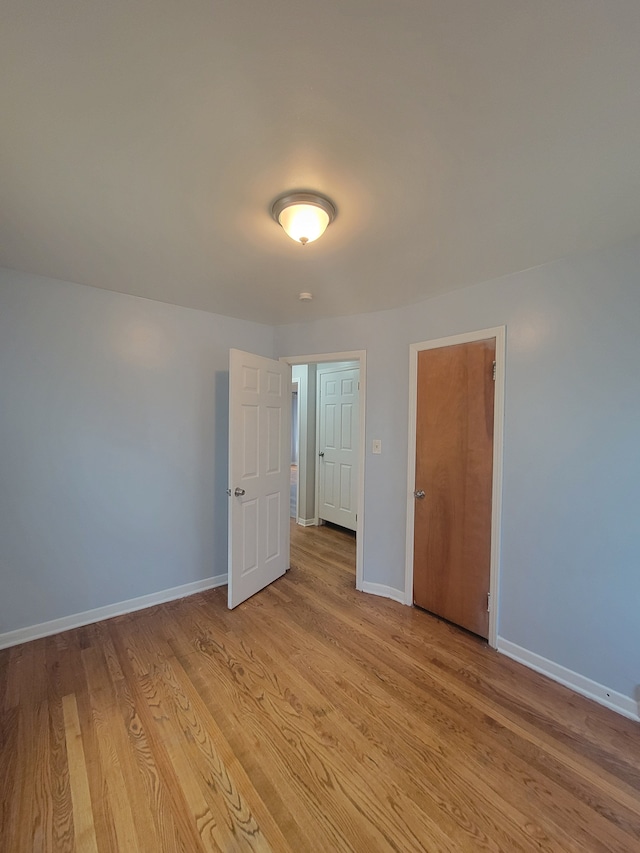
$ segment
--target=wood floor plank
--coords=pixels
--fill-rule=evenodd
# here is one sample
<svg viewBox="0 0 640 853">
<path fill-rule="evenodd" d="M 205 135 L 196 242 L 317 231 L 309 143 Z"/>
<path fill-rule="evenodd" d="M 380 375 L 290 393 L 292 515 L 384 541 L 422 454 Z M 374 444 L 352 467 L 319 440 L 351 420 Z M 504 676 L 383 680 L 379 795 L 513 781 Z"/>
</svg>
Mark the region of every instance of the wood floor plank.
<svg viewBox="0 0 640 853">
<path fill-rule="evenodd" d="M 48 638 L 45 647 L 45 658 L 48 688 L 48 716 L 49 742 L 48 755 L 43 758 L 49 765 L 50 795 L 52 803 L 52 835 L 48 849 L 57 853 L 71 853 L 75 849 L 73 813 L 66 743 L 66 735 L 63 708 L 63 697 L 74 692 L 77 685 L 77 671 L 80 658 L 71 662 L 69 658 L 69 643 L 70 633 L 66 633 Z"/>
<path fill-rule="evenodd" d="M 97 735 L 98 755 L 113 816 L 118 849 L 135 851 L 156 850 L 158 845 L 154 823 L 147 808 L 140 806 L 146 805 L 144 788 L 132 753 L 107 663 L 102 649 L 92 646 L 81 651 L 91 708 L 91 723 Z"/>
<path fill-rule="evenodd" d="M 389 731 L 377 740 L 371 736 L 371 727 L 365 734 L 357 719 L 352 720 L 344 711 L 344 704 L 334 682 L 327 691 L 321 691 L 322 678 L 317 668 L 296 667 L 296 655 L 292 654 L 294 638 L 288 635 L 279 648 L 289 661 L 288 670 L 270 690 L 273 698 L 294 697 L 301 735 L 308 742 L 312 734 L 318 740 L 332 742 L 337 752 L 345 751 L 348 756 L 366 757 L 368 766 L 359 770 L 360 777 L 366 771 L 384 775 L 388 782 L 396 781 L 395 799 L 398 807 L 405 798 L 398 791 L 402 784 L 401 774 L 415 769 L 407 765 L 404 769 L 398 763 L 398 756 L 388 750 Z M 494 849 L 492 842 L 499 842 L 503 833 L 504 809 L 492 802 L 479 811 L 470 789 L 466 798 L 461 792 L 456 774 L 445 773 L 435 750 L 424 752 L 422 774 L 414 779 L 407 797 L 430 819 L 421 826 L 420 845 L 427 839 L 442 846 L 445 842 L 437 828 L 441 826 L 449 837 L 461 844 L 473 842 L 477 849 Z M 269 642 L 273 644 L 273 637 L 282 630 L 282 625 L 275 623 L 263 636 L 265 644 L 260 644 L 260 659 L 269 672 L 276 669 L 275 662 L 264 650 Z M 506 834 L 502 839 L 514 850 L 536 850 L 538 845 L 521 844 Z M 399 714 L 395 724 L 402 726 L 411 723 L 407 709 L 395 706 Z M 403 836 L 403 827 L 395 827 L 394 835 L 399 838 L 404 849 L 410 849 L 411 839 Z M 262 635 L 253 625 L 252 632 L 259 642 Z M 455 796 L 448 798 L 448 791 L 457 784 Z M 342 778 L 345 774 L 344 765 L 336 769 Z M 379 719 L 380 708 L 376 707 L 374 712 Z M 331 703 L 327 703 L 325 696 L 331 696 Z M 490 809 L 497 819 L 491 820 Z M 408 823 L 416 823 L 415 815 Z M 302 725 L 306 715 L 306 730 Z M 308 649 L 303 656 L 308 660 Z"/>
<path fill-rule="evenodd" d="M 259 685 L 256 691 L 252 684 L 245 679 L 245 666 L 221 644 L 211 639 L 201 641 L 200 674 L 205 676 L 197 680 L 198 688 L 208 703 L 215 700 L 210 693 L 210 685 L 215 684 L 215 692 L 224 696 L 223 706 L 228 708 L 230 717 L 226 727 L 239 729 L 252 741 L 271 774 L 278 777 L 278 784 L 303 816 L 310 808 L 316 834 L 316 842 L 321 849 L 335 849 L 358 850 L 358 845 L 365 845 L 369 849 L 383 849 L 378 829 L 362 819 L 362 805 L 353 802 L 348 792 L 343 790 L 326 755 L 320 754 L 312 739 L 302 739 L 292 726 L 281 729 L 289 714 L 286 703 L 279 705 L 272 716 L 261 701 L 263 694 Z M 344 782 L 350 788 L 350 778 Z"/>
<path fill-rule="evenodd" d="M 262 635 L 262 642 L 260 645 L 260 656 L 263 661 L 267 658 L 265 650 L 273 642 L 272 638 L 278 634 L 285 626 L 281 623 L 276 626 L 272 626 L 272 630 L 268 634 Z M 301 695 L 313 695 L 314 689 L 310 682 L 302 681 Z M 254 636 L 260 638 L 260 632 L 256 628 L 257 620 L 253 614 L 247 618 L 251 618 L 251 631 Z M 291 664 L 295 656 L 291 648 L 283 648 L 281 653 L 286 654 L 288 650 L 287 658 Z M 518 849 L 516 843 L 512 841 L 511 845 L 512 849 Z M 499 834 L 493 825 L 492 831 L 495 836 Z M 232 618 L 237 621 L 239 614 L 234 613 Z M 265 607 L 259 607 L 260 611 L 264 611 Z M 329 691 L 335 697 L 335 691 Z M 429 793 L 433 796 L 435 789 Z M 438 780 L 441 786 L 442 786 L 442 780 Z M 331 662 L 327 665 L 331 668 Z M 459 803 L 456 805 L 459 810 Z M 570 849 L 565 845 L 565 849 Z M 286 674 L 290 675 L 290 671 Z M 470 825 L 474 825 L 472 821 Z"/>
<path fill-rule="evenodd" d="M 287 853 L 290 847 L 268 808 L 259 796 L 237 757 L 222 734 L 215 720 L 185 671 L 176 660 L 162 670 L 163 679 L 172 692 L 175 710 L 179 716 L 182 729 L 192 734 L 188 741 L 194 745 L 191 751 L 194 761 L 202 768 L 203 776 L 207 775 L 209 787 L 218 787 L 224 796 L 231 819 L 238 828 L 250 847 L 263 847 Z"/>
<path fill-rule="evenodd" d="M 6 696 L 9 680 L 9 670 L 11 659 L 11 649 L 8 648 L 4 649 L 0 649 L 0 712 L 9 706 L 6 703 Z"/>
<path fill-rule="evenodd" d="M 78 656 L 77 663 L 78 669 L 75 675 L 77 690 L 73 693 L 76 703 L 86 761 L 86 768 L 93 814 L 93 820 L 99 853 L 114 853 L 118 850 L 117 833 L 110 795 L 101 760 L 98 732 L 94 718 L 91 699 L 85 679 L 81 656 L 82 646 L 79 642 L 77 648 Z"/>
<path fill-rule="evenodd" d="M 23 679 L 22 675 L 23 669 L 22 660 L 25 649 L 25 644 L 0 651 L 0 653 L 7 662 L 5 673 L 6 682 L 3 682 L 3 706 L 6 711 L 18 707 L 20 699 L 20 685 Z"/>
<path fill-rule="evenodd" d="M 49 717 L 49 755 L 44 757 L 49 766 L 50 793 L 52 814 L 52 824 L 50 845 L 46 849 L 56 853 L 71 853 L 74 849 L 74 833 L 73 810 L 66 744 L 66 733 L 62 698 L 52 692 L 48 703 Z"/>
<path fill-rule="evenodd" d="M 31 776 L 32 794 L 32 848 L 35 853 L 44 853 L 53 849 L 54 833 L 54 804 L 50 757 L 53 751 L 50 741 L 49 711 L 48 702 L 44 701 L 38 704 L 31 736 L 34 759 Z"/>
<path fill-rule="evenodd" d="M 124 674 L 143 729 L 146 733 L 150 753 L 158 775 L 165 804 L 170 811 L 176 828 L 176 843 L 191 853 L 207 853 L 207 848 L 204 844 L 190 805 L 189 791 L 183 790 L 179 775 L 171 760 L 172 746 L 168 737 L 166 740 L 158 724 L 162 721 L 163 716 L 155 686 L 147 674 L 153 665 L 137 658 L 134 650 L 119 632 L 131 620 L 121 620 L 116 624 L 112 624 L 111 635 L 121 668 Z M 186 778 L 186 785 L 190 785 L 190 779 Z"/>
<path fill-rule="evenodd" d="M 34 793 L 33 784 L 35 779 L 40 777 L 39 759 L 42 751 L 42 737 L 41 728 L 43 720 L 42 705 L 46 703 L 44 648 L 42 641 L 35 641 L 22 649 L 18 659 L 20 667 L 20 680 L 17 686 L 18 694 L 18 727 L 15 745 L 17 753 L 15 787 L 19 795 L 9 813 L 9 836 L 14 838 L 19 846 L 31 850 L 39 840 L 42 829 L 42 820 L 46 818 L 47 804 L 41 801 L 37 803 Z"/>
<path fill-rule="evenodd" d="M 506 829 L 512 819 L 522 837 L 529 835 L 536 849 L 542 838 L 551 849 L 553 836 L 562 839 L 561 850 L 584 849 L 584 842 L 592 840 L 595 830 L 592 810 L 583 808 L 582 841 L 565 835 L 563 828 L 566 816 L 562 810 L 561 788 L 554 786 L 527 762 L 516 759 L 512 752 L 508 754 L 509 773 L 522 781 L 525 794 L 521 793 L 520 786 L 503 786 L 504 764 L 507 754 L 497 737 L 480 735 L 477 724 L 467 732 L 464 717 L 447 709 L 444 714 L 426 716 L 424 705 L 404 701 L 404 692 L 398 682 L 390 692 L 370 679 L 362 679 L 357 669 L 341 656 L 339 668 L 328 648 L 319 655 L 302 646 L 307 631 L 287 632 L 285 624 L 271 625 L 270 634 L 281 640 L 281 651 L 288 649 L 289 667 L 294 667 L 333 697 L 333 702 L 353 725 L 363 729 L 376 746 L 390 757 L 397 768 L 410 773 L 412 765 L 409 755 L 425 769 L 422 784 L 431 770 L 437 770 L 430 795 L 435 801 L 452 784 L 456 792 L 456 809 L 459 809 L 459 794 L 464 789 L 483 794 L 483 800 L 502 817 Z M 528 792 L 533 788 L 546 807 L 535 823 L 527 813 Z M 613 843 L 610 826 L 602 821 L 602 836 Z M 466 757 L 464 764 L 454 760 L 461 751 Z M 574 821 L 579 828 L 578 816 L 573 813 Z M 511 841 L 510 846 L 516 850 L 517 842 Z M 499 829 L 493 835 L 500 837 Z M 555 823 L 549 818 L 555 815 Z"/>
<path fill-rule="evenodd" d="M 305 696 L 330 695 L 334 706 L 360 737 L 360 751 L 368 747 L 371 754 L 376 754 L 378 764 L 384 758 L 391 774 L 412 773 L 418 761 L 424 772 L 418 777 L 414 777 L 412 795 L 421 794 L 423 808 L 436 807 L 435 815 L 443 822 L 448 814 L 450 820 L 461 822 L 465 800 L 467 817 L 464 823 L 470 833 L 480 833 L 508 845 L 512 849 L 536 849 L 544 831 L 505 799 L 498 788 L 490 789 L 484 779 L 487 767 L 477 766 L 468 758 L 464 765 L 448 762 L 446 746 L 440 729 L 422 716 L 419 709 L 402 701 L 402 695 L 391 695 L 370 682 L 363 684 L 356 669 L 341 657 L 340 666 L 329 648 L 318 654 L 304 646 L 304 632 L 286 631 L 283 623 L 269 624 L 269 635 L 279 638 L 275 645 L 283 654 L 288 650 L 289 667 L 301 675 L 301 691 Z M 450 729 L 446 734 L 459 745 L 460 730 Z M 484 794 L 482 812 L 477 809 L 477 792 Z M 511 827 L 516 831 L 515 837 L 507 835 Z"/>
<path fill-rule="evenodd" d="M 279 850 L 269 825 L 272 821 L 285 840 L 282 844 L 284 850 L 290 849 L 294 851 L 312 849 L 315 843 L 321 850 L 321 840 L 327 832 L 325 827 L 315 832 L 308 832 L 308 820 L 304 819 L 303 799 L 291 795 L 286 776 L 276 764 L 271 761 L 261 742 L 247 736 L 239 725 L 237 717 L 218 703 L 215 689 L 209 691 L 208 678 L 193 655 L 187 655 L 179 662 L 207 708 L 212 722 L 208 726 L 222 755 L 228 755 L 226 762 L 246 792 L 253 788 L 253 794 L 245 793 L 260 824 L 275 850 Z M 266 822 L 261 813 L 263 807 L 267 811 L 270 819 Z"/>
<path fill-rule="evenodd" d="M 348 615 L 344 617 L 341 623 L 334 623 L 333 633 L 324 629 L 328 643 L 334 644 L 337 636 L 347 647 L 351 647 L 354 654 L 367 653 L 354 629 L 369 638 L 371 648 L 376 647 L 374 665 L 381 660 L 387 663 L 390 673 L 408 665 L 407 677 L 422 690 L 428 682 L 430 690 L 440 688 L 507 728 L 536 745 L 544 738 L 546 752 L 609 792 L 622 804 L 633 811 L 638 811 L 640 804 L 637 795 L 637 784 L 640 779 L 638 772 L 633 770 L 631 784 L 621 783 L 618 773 L 610 774 L 606 767 L 609 762 L 599 762 L 589 754 L 581 753 L 578 762 L 572 753 L 563 749 L 557 738 L 557 729 L 550 720 L 543 731 L 528 719 L 529 715 L 501 704 L 494 698 L 485 695 L 474 686 L 473 690 L 464 679 L 453 679 L 439 667 L 426 666 L 412 654 L 408 654 L 402 649 L 380 640 L 379 635 L 370 627 Z M 305 625 L 322 624 L 326 622 L 316 611 L 320 607 L 328 617 L 333 611 L 305 586 L 301 584 L 300 593 L 303 599 L 293 618 L 301 619 Z M 560 693 L 567 689 L 545 680 L 547 688 Z M 529 676 L 532 681 L 540 680 L 536 673 Z M 623 719 L 619 724 L 622 729 L 627 721 Z M 474 638 L 470 638 L 475 645 L 478 641 Z"/>
<path fill-rule="evenodd" d="M 215 834 L 222 850 L 290 851 L 289 846 L 266 808 L 256 796 L 253 787 L 244 776 L 234 755 L 217 731 L 216 727 L 199 695 L 194 691 L 183 671 L 176 662 L 166 662 L 158 670 L 157 674 L 164 686 L 170 714 L 176 726 L 184 735 L 185 757 L 196 774 L 203 792 L 220 817 L 219 831 Z"/>
<path fill-rule="evenodd" d="M 139 796 L 135 815 L 143 815 L 145 808 L 155 827 L 155 832 L 150 835 L 154 840 L 155 850 L 160 850 L 164 853 L 178 853 L 186 847 L 174 820 L 170 801 L 163 781 L 160 777 L 153 753 L 135 703 L 132 697 L 128 682 L 123 678 L 117 678 L 114 682 L 116 698 L 129 741 L 131 751 L 144 793 L 144 803 Z M 112 674 L 115 670 L 108 657 L 109 668 Z M 116 668 L 121 672 L 119 661 Z"/>
<path fill-rule="evenodd" d="M 21 783 L 22 772 L 20 767 L 22 755 L 20 747 L 19 732 L 20 721 L 18 707 L 13 707 L 0 712 L 0 765 L 2 769 L 0 776 L 0 850 L 9 850 L 17 835 L 21 797 L 18 793 L 18 787 Z"/>
<path fill-rule="evenodd" d="M 186 716 L 193 722 L 193 714 L 189 701 L 174 678 L 170 676 L 167 658 L 160 652 L 151 648 L 143 630 L 136 630 L 126 634 L 127 651 L 131 660 L 136 662 L 139 674 L 144 669 L 149 673 L 139 675 L 141 687 L 152 700 L 152 712 L 160 732 L 167 734 L 163 739 L 170 761 L 180 780 L 181 787 L 189 808 L 195 819 L 204 849 L 213 850 L 268 849 L 268 845 L 260 840 L 257 826 L 251 827 L 251 818 L 246 813 L 234 787 L 214 750 L 209 750 L 212 760 L 204 774 L 198 773 L 197 758 L 190 749 L 195 740 L 192 726 L 184 727 L 183 722 Z M 244 812 L 245 824 L 230 819 L 228 803 L 233 802 L 235 815 Z M 210 786 L 229 795 L 225 801 L 210 795 Z M 201 725 L 195 722 L 200 741 L 208 735 Z M 240 826 L 243 830 L 240 840 L 234 831 Z M 173 730 L 185 737 L 170 736 Z M 211 779 L 208 771 L 212 771 L 217 778 Z"/>
<path fill-rule="evenodd" d="M 95 832 L 93 817 L 93 812 L 86 769 L 86 763 L 76 702 L 72 693 L 63 698 L 63 712 L 65 724 L 66 743 L 69 766 L 69 773 L 74 822 L 74 832 L 76 843 L 76 848 L 91 853 L 98 853 L 98 847 Z"/>
<path fill-rule="evenodd" d="M 637 739 L 636 724 L 630 721 L 616 719 L 614 725 L 605 709 L 556 684 L 549 690 L 551 682 L 543 676 L 528 671 L 526 680 L 522 678 L 522 666 L 496 653 L 482 641 L 433 617 L 428 622 L 434 629 L 431 635 L 423 629 L 417 634 L 411 627 L 417 611 L 405 607 L 404 619 L 397 620 L 392 638 L 394 647 L 400 646 L 413 658 L 433 653 L 436 657 L 430 660 L 452 681 L 457 681 L 464 685 L 472 681 L 475 691 L 492 700 L 498 699 L 504 708 L 513 707 L 519 716 L 530 719 L 535 723 L 538 718 L 545 720 L 545 727 L 557 737 L 572 742 L 578 737 L 589 750 L 598 769 L 613 764 L 617 777 L 623 771 L 636 788 L 640 782 L 640 769 L 633 761 L 634 751 L 631 747 Z M 329 614 L 343 611 L 349 618 L 353 613 L 353 598 L 344 595 L 344 587 L 331 589 L 328 593 L 319 586 L 321 579 L 307 571 L 298 591 Z M 393 602 L 386 602 L 376 608 L 360 607 L 358 625 L 365 626 L 375 638 L 381 629 L 380 619 L 385 607 L 394 609 Z M 466 654 L 473 645 L 478 652 L 473 658 L 472 666 L 460 666 L 460 650 Z M 295 573 L 286 579 L 298 585 Z M 565 701 L 557 703 L 561 693 Z"/>
<path fill-rule="evenodd" d="M 355 591 L 355 537 L 338 529 L 292 526 L 292 571 L 233 611 L 226 609 L 226 589 L 216 589 L 0 652 L 0 850 L 15 853 L 90 851 L 101 853 L 193 853 L 248 850 L 287 853 L 426 851 L 430 853 L 640 852 L 640 727 L 493 652 L 485 643 L 424 612 Z"/>
<path fill-rule="evenodd" d="M 433 704 L 434 696 L 439 696 L 446 703 L 444 720 L 460 711 L 464 716 L 476 714 L 476 731 L 480 731 L 483 719 L 491 719 L 494 725 L 501 722 L 500 737 L 509 736 L 512 750 L 518 745 L 526 753 L 526 760 L 535 762 L 539 744 L 537 738 L 531 738 L 529 730 L 512 724 L 509 720 L 488 707 L 481 696 L 471 697 L 466 686 L 442 680 L 437 671 L 429 672 L 418 666 L 408 670 L 402 657 L 378 642 L 375 654 L 362 648 L 359 643 L 352 646 L 353 656 L 360 656 L 359 665 L 368 667 L 369 676 L 374 676 L 379 670 L 379 663 L 388 653 L 396 671 L 387 666 L 387 683 L 392 695 L 404 692 L 413 698 L 418 684 L 418 693 L 426 691 L 428 705 Z M 584 763 L 577 766 L 573 786 L 576 791 L 585 780 L 590 780 L 591 785 L 583 788 L 585 797 L 592 802 L 582 833 L 590 844 L 594 844 L 593 834 L 599 825 L 593 811 L 600 812 L 607 816 L 611 813 L 616 814 L 616 826 L 607 823 L 599 828 L 607 844 L 615 844 L 619 824 L 624 833 L 630 831 L 638 838 L 640 831 L 637 816 L 638 798 L 633 791 L 630 795 L 622 783 L 614 793 L 618 808 L 608 809 L 607 791 L 610 795 L 606 771 L 595 772 L 592 760 L 584 756 Z M 317 622 L 317 631 L 324 636 L 328 647 L 339 637 L 342 648 L 350 649 L 352 634 L 348 627 L 344 631 L 340 625 L 333 625 L 327 630 L 328 613 L 319 616 L 304 604 L 296 609 L 295 617 L 308 633 Z M 538 770 L 547 773 L 550 765 L 560 768 L 560 776 L 567 782 L 568 765 L 576 770 L 573 757 L 549 741 L 542 763 L 538 764 Z M 629 837 L 624 835 L 612 849 L 626 850 Z M 510 772 L 515 772 L 514 761 L 509 761 Z M 413 664 L 417 663 L 412 657 L 409 662 Z M 548 788 L 548 780 L 542 789 Z M 554 761 L 549 762 L 550 753 Z M 314 608 L 316 600 L 313 596 Z"/>
</svg>

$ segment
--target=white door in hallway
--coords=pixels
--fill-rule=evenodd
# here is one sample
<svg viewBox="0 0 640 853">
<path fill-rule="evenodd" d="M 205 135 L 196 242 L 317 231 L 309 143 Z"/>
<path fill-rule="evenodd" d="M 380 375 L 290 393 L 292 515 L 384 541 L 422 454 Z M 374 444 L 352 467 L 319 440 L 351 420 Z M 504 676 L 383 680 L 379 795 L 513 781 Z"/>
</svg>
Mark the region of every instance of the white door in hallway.
<svg viewBox="0 0 640 853">
<path fill-rule="evenodd" d="M 357 527 L 357 482 L 359 422 L 359 367 L 353 367 L 332 369 L 323 367 L 318 370 L 319 394 L 318 470 L 319 494 L 318 518 L 355 531 Z"/>
<path fill-rule="evenodd" d="M 284 574 L 289 567 L 289 502 L 290 484 L 291 370 L 288 364 L 233 349 L 230 353 L 229 446 L 229 544 L 228 567 L 228 608 L 233 608 Z"/>
</svg>

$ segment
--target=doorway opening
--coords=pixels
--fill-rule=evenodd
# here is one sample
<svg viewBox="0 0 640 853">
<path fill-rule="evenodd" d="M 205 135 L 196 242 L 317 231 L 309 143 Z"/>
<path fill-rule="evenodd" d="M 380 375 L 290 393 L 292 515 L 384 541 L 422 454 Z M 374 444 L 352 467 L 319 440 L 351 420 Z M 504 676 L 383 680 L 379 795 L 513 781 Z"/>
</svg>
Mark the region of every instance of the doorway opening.
<svg viewBox="0 0 640 853">
<path fill-rule="evenodd" d="M 292 426 L 293 422 L 293 406 L 297 406 L 297 423 L 296 510 L 291 522 L 298 534 L 305 527 L 326 527 L 326 535 L 355 539 L 355 587 L 361 591 L 363 584 L 363 563 L 366 355 L 364 350 L 280 358 L 292 366 L 292 385 L 297 391 L 295 405 L 292 398 Z"/>
</svg>

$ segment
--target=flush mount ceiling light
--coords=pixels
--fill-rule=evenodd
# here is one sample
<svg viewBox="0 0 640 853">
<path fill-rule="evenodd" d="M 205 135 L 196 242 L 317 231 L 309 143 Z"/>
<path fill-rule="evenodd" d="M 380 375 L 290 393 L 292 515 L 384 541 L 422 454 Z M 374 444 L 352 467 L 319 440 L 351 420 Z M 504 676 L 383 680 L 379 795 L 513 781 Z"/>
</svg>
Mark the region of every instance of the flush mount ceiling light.
<svg viewBox="0 0 640 853">
<path fill-rule="evenodd" d="M 274 219 L 292 239 L 304 245 L 319 238 L 334 219 L 337 213 L 335 205 L 326 197 L 320 194 L 312 192 L 296 192 L 282 195 L 274 201 L 271 212 Z"/>
</svg>

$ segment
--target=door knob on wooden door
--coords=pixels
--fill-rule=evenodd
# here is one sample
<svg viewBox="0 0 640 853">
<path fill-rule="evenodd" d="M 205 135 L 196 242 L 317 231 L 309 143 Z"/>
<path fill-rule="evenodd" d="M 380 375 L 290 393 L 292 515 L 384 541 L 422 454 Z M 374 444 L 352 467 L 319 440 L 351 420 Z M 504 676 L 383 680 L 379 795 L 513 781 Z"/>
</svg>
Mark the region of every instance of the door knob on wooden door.
<svg viewBox="0 0 640 853">
<path fill-rule="evenodd" d="M 418 490 L 414 491 L 414 497 L 417 499 L 423 499 L 425 496 L 425 491 L 421 489 L 422 490 Z"/>
</svg>

